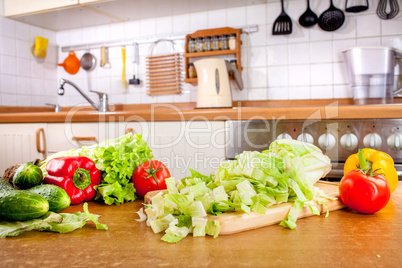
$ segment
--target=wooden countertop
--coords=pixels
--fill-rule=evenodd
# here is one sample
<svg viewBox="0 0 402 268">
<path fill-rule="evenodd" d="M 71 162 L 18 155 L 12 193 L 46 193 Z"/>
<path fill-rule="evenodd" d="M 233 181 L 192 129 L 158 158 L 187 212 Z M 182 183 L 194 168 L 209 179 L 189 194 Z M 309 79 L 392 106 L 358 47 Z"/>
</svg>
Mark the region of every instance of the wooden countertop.
<svg viewBox="0 0 402 268">
<path fill-rule="evenodd" d="M 322 215 L 298 220 L 296 229 L 290 230 L 277 225 L 226 236 L 194 238 L 190 236 L 175 244 L 168 244 L 160 240 L 162 234 L 156 234 L 143 222 L 137 222 L 135 213 L 142 205 L 141 200 L 117 206 L 111 206 L 90 202 L 89 209 L 92 213 L 101 214 L 100 221 L 108 225 L 109 231 L 96 230 L 93 224 L 89 223 L 81 229 L 65 234 L 31 231 L 16 237 L 0 239 L 0 267 L 130 267 L 297 267 L 398 267 L 402 261 L 401 247 L 402 243 L 402 183 L 393 194 L 389 203 L 382 211 L 372 215 L 359 214 L 347 209 L 332 211 L 327 219 Z M 68 207 L 67 212 L 82 211 L 82 205 Z"/>
<path fill-rule="evenodd" d="M 281 102 L 265 101 L 243 102 L 234 102 L 234 108 L 206 109 L 199 109 L 195 108 L 195 103 L 155 104 L 129 105 L 111 105 L 109 112 L 98 112 L 91 108 L 79 106 L 63 108 L 62 112 L 56 113 L 48 108 L 30 110 L 29 108 L 20 109 L 20 113 L 16 107 L 3 107 L 0 111 L 0 123 L 37 123 L 68 122 L 104 122 L 111 121 L 115 122 L 140 121 L 172 121 L 193 120 L 197 121 L 204 120 L 213 120 L 217 121 L 259 119 L 274 119 L 278 120 L 293 119 L 348 119 L 381 118 L 402 118 L 402 103 L 398 103 L 383 105 L 353 105 L 347 100 L 308 100 L 304 101 L 293 101 Z"/>
</svg>

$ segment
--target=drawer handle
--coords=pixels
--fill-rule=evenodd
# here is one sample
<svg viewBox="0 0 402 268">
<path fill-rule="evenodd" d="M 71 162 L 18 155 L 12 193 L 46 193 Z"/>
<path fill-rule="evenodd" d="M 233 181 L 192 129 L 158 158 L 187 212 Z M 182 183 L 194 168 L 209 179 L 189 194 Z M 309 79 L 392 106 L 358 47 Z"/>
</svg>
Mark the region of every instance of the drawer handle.
<svg viewBox="0 0 402 268">
<path fill-rule="evenodd" d="M 38 128 L 36 132 L 36 147 L 38 152 L 43 154 L 45 158 L 47 157 L 46 148 L 46 142 L 45 133 L 43 128 Z M 43 149 L 41 149 L 41 140 L 40 138 L 42 132 Z"/>
<path fill-rule="evenodd" d="M 77 141 L 96 141 L 96 137 L 80 137 L 74 136 L 73 135 L 72 140 Z"/>
<path fill-rule="evenodd" d="M 134 133 L 134 132 L 133 128 L 127 128 L 125 132 L 125 134 L 128 134 L 130 131 L 133 135 Z"/>
</svg>

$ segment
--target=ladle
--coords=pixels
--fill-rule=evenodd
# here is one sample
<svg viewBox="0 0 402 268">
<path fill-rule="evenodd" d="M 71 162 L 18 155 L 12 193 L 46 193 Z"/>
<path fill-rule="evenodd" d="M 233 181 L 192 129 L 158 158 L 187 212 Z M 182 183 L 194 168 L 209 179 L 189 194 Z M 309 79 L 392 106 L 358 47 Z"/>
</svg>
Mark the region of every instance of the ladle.
<svg viewBox="0 0 402 268">
<path fill-rule="evenodd" d="M 307 10 L 300 16 L 299 20 L 299 24 L 304 27 L 310 27 L 314 25 L 318 22 L 318 16 L 311 10 L 310 5 L 310 0 L 307 0 Z"/>
</svg>

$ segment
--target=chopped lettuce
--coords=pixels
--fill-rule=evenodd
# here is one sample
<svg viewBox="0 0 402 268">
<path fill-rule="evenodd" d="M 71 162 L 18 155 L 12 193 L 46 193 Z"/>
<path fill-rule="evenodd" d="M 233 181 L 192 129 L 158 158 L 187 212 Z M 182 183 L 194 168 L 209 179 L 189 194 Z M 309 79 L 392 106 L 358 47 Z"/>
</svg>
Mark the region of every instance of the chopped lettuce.
<svg viewBox="0 0 402 268">
<path fill-rule="evenodd" d="M 266 214 L 267 207 L 286 202 L 294 202 L 286 218 L 279 224 L 293 230 L 296 226 L 296 221 L 303 207 L 307 204 L 314 214 L 319 214 L 318 208 L 307 203 L 318 195 L 324 199 L 323 193 L 317 191 L 313 184 L 328 173 L 331 168 L 330 160 L 314 145 L 293 140 L 279 140 L 273 142 L 268 150 L 261 152 L 252 152 L 246 151 L 237 156 L 236 160 L 223 161 L 213 175 L 205 176 L 196 171 L 190 169 L 191 176 L 179 180 L 176 185 L 174 178 L 166 179 L 167 189 L 165 194 L 160 193 L 152 199 L 151 205 L 147 205 L 146 212 L 148 217 L 147 222 L 155 232 L 166 231 L 162 240 L 171 243 L 176 243 L 189 233 L 195 236 L 202 236 L 209 235 L 217 238 L 220 229 L 219 221 L 206 218 L 207 214 L 218 215 L 222 213 L 233 211 L 241 211 L 247 213 L 255 212 L 261 214 Z M 321 199 L 320 204 L 326 204 Z"/>
<path fill-rule="evenodd" d="M 39 163 L 41 170 L 45 177 L 47 175 L 46 166 L 51 159 L 64 156 L 85 156 L 93 160 L 97 168 L 102 172 L 102 179 L 101 184 L 94 187 L 97 192 L 95 200 L 102 200 L 109 205 L 114 204 L 118 205 L 122 203 L 135 200 L 135 189 L 131 181 L 131 177 L 135 168 L 144 162 L 153 158 L 151 150 L 143 139 L 141 134 L 133 135 L 131 132 L 116 139 L 109 139 L 97 144 L 67 151 L 55 153 Z"/>
</svg>

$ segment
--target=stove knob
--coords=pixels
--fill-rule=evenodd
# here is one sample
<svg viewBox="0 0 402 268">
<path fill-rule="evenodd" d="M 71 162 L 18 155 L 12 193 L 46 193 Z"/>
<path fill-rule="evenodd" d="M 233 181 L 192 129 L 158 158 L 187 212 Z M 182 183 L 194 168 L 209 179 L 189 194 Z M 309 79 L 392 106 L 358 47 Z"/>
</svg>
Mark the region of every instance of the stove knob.
<svg viewBox="0 0 402 268">
<path fill-rule="evenodd" d="M 318 140 L 318 145 L 322 148 L 326 150 L 330 150 L 334 148 L 336 144 L 336 140 L 334 136 L 332 134 L 326 133 L 321 135 Z"/>
<path fill-rule="evenodd" d="M 402 149 L 402 134 L 397 133 L 393 133 L 395 134 L 390 135 L 387 140 L 387 144 L 388 146 L 391 150 L 398 151 Z"/>
<path fill-rule="evenodd" d="M 381 147 L 382 143 L 381 137 L 378 134 L 374 133 L 369 133 L 371 134 L 367 134 L 363 139 L 363 145 L 366 147 L 374 149 L 378 149 Z"/>
<path fill-rule="evenodd" d="M 297 137 L 298 142 L 299 141 L 305 142 L 313 144 L 314 143 L 314 139 L 312 135 L 308 133 L 303 133 L 301 134 Z"/>
<path fill-rule="evenodd" d="M 284 139 L 292 139 L 292 138 L 289 134 L 285 133 L 282 133 L 277 136 L 277 140 Z"/>
<path fill-rule="evenodd" d="M 355 134 L 349 133 L 347 133 L 342 136 L 340 140 L 340 144 L 343 149 L 350 150 L 354 150 L 358 145 L 358 139 Z"/>
</svg>

